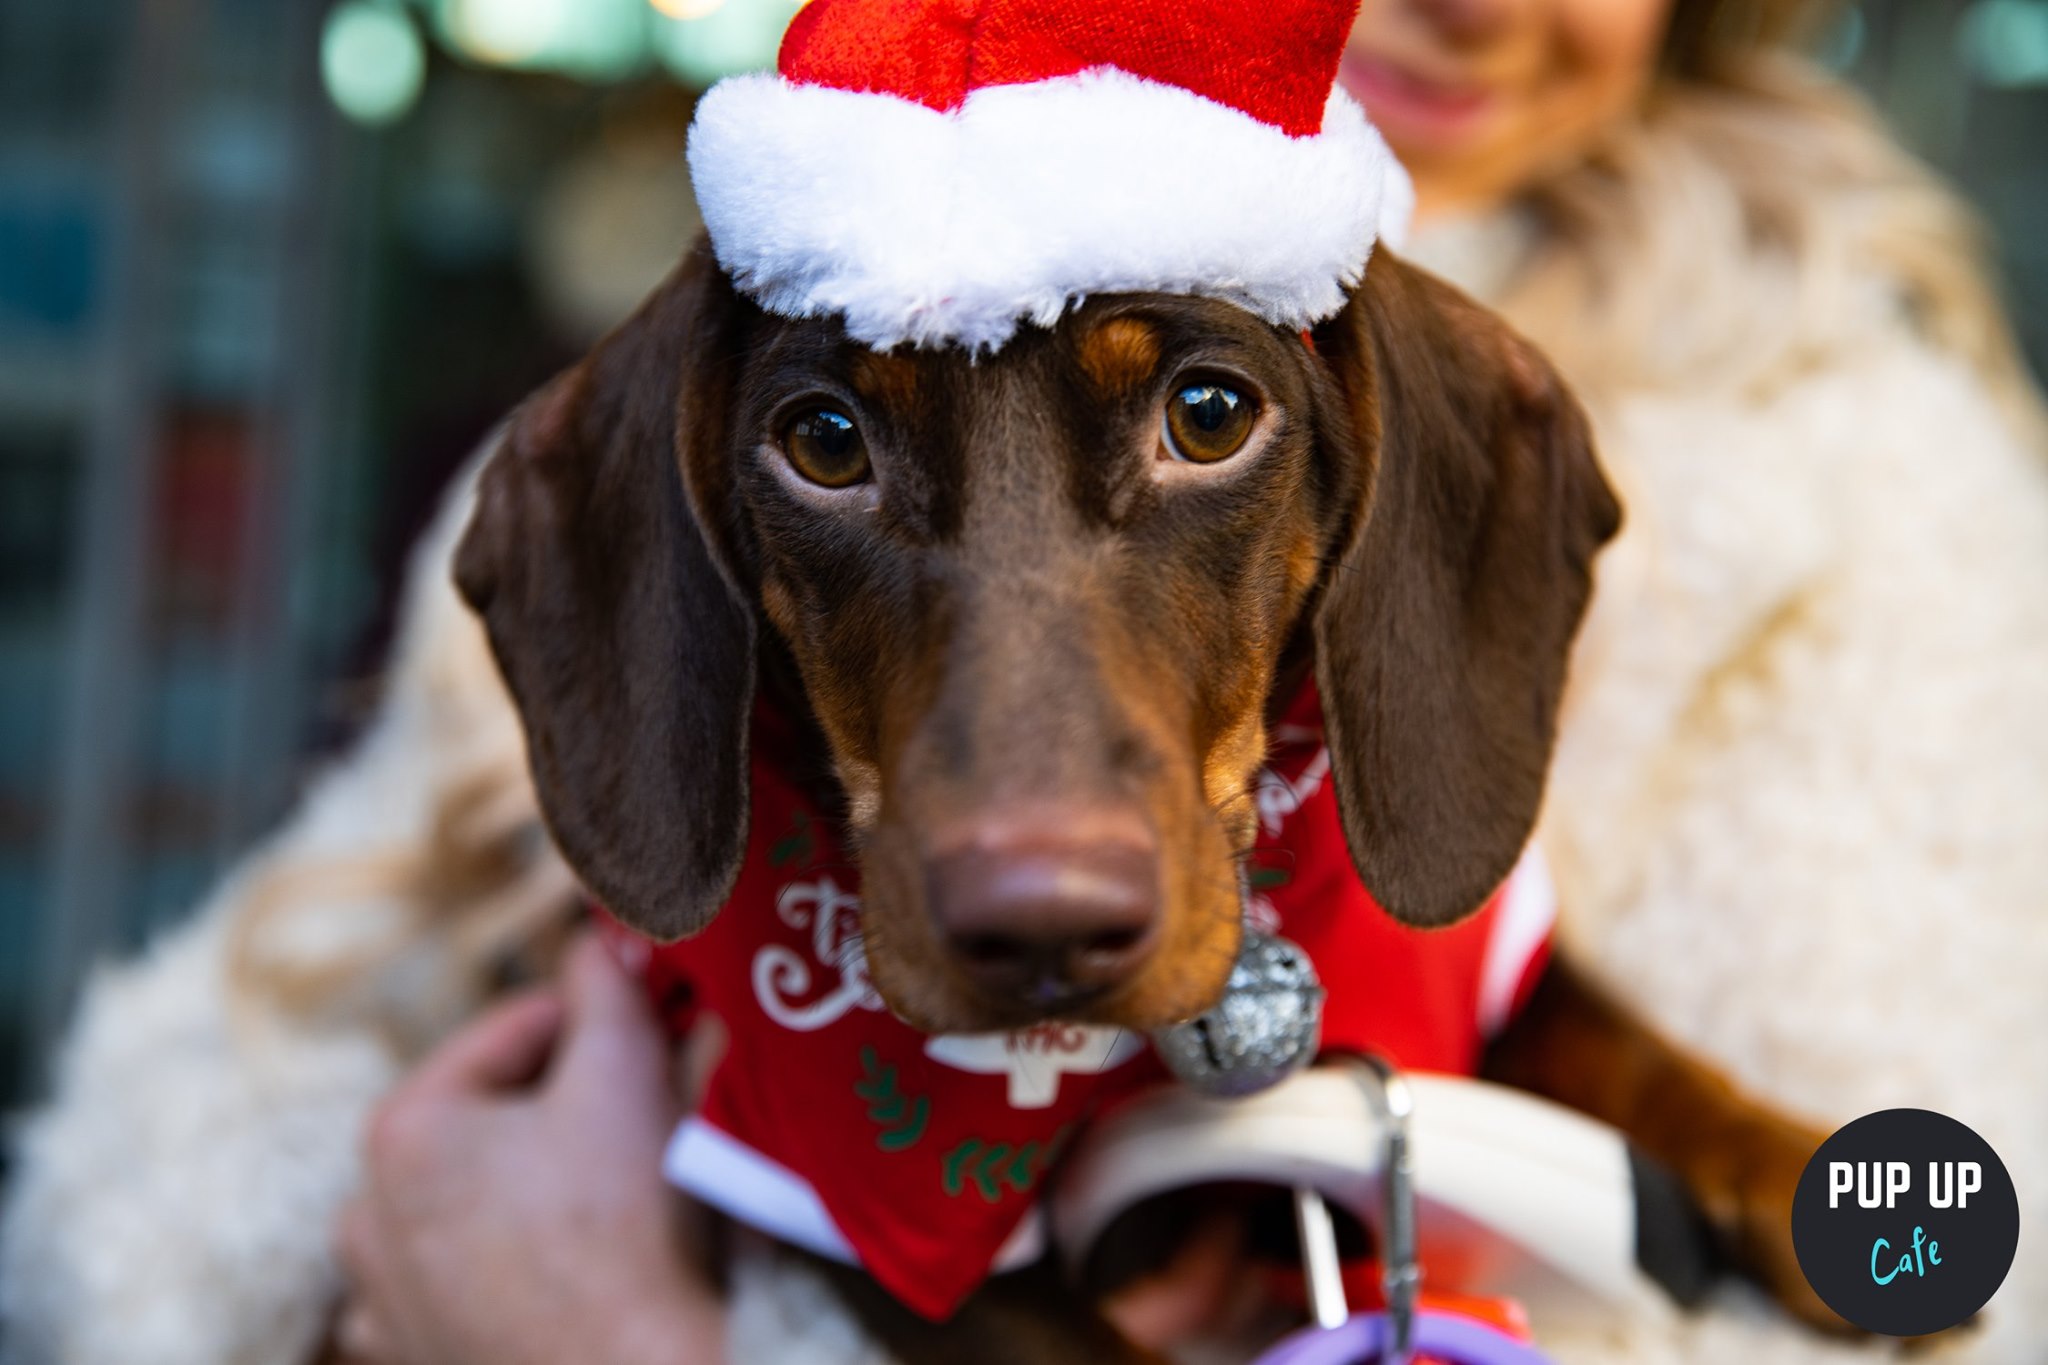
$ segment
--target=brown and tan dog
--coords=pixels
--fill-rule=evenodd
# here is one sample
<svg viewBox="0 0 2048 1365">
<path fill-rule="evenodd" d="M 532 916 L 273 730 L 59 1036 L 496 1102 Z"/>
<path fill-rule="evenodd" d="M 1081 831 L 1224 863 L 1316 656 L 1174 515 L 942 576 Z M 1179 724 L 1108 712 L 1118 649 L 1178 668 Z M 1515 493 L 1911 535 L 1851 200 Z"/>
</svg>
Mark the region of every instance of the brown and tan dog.
<svg viewBox="0 0 2048 1365">
<path fill-rule="evenodd" d="M 1384 252 L 1342 313 L 1303 337 L 1219 301 L 1148 295 L 1097 298 L 990 356 L 860 347 L 831 322 L 774 318 L 738 295 L 701 245 L 637 316 L 525 408 L 488 472 L 457 569 L 524 715 L 541 802 L 558 845 L 593 892 L 627 923 L 670 939 L 700 928 L 727 898 L 746 839 L 748 720 L 759 688 L 814 727 L 818 770 L 861 853 L 864 935 L 874 981 L 895 1012 L 929 1031 L 975 1032 L 1059 1017 L 1144 1029 L 1189 1017 L 1217 997 L 1239 942 L 1241 882 L 1270 710 L 1312 672 L 1322 696 L 1346 839 L 1365 884 L 1402 921 L 1442 925 L 1476 907 L 1512 867 L 1536 820 L 1569 646 L 1619 509 L 1595 465 L 1584 416 L 1543 359 L 1487 312 Z M 1786 1245 L 1790 1190 L 1816 1137 L 1751 1104 L 1558 970 L 1494 1060 L 1498 1074 L 1623 1126 L 1682 1176 L 1740 1261 L 1803 1313 L 1821 1319 Z M 971 1339 L 988 1359 L 1113 1357 L 1106 1326 L 1043 1286 L 989 1289 L 949 1328 L 916 1325 L 850 1282 L 847 1295 L 899 1350 L 946 1359 L 946 1340 Z M 1041 1327 L 990 1337 L 985 1316 L 1021 1314 Z"/>
</svg>

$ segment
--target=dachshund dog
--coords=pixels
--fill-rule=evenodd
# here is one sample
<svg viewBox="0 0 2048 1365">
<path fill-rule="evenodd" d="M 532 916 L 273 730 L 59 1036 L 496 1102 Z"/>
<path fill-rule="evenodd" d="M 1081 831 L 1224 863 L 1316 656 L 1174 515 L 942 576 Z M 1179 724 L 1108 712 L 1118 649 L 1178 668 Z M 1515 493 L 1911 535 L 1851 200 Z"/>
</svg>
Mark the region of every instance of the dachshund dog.
<svg viewBox="0 0 2048 1365">
<path fill-rule="evenodd" d="M 1341 313 L 1306 334 L 1278 330 L 1225 301 L 1151 294 L 1096 297 L 991 355 L 859 346 L 833 321 L 773 317 L 737 293 L 702 243 L 632 320 L 521 410 L 485 478 L 456 569 L 521 710 L 548 827 L 588 889 L 622 921 L 659 939 L 691 935 L 728 899 L 748 836 L 748 724 L 759 694 L 803 722 L 861 865 L 863 934 L 873 983 L 896 1015 L 934 1034 L 998 1030 L 1056 1018 L 1144 1030 L 1190 1017 L 1217 999 L 1240 942 L 1243 857 L 1257 829 L 1251 790 L 1277 706 L 1312 676 L 1322 699 L 1344 836 L 1361 878 L 1390 913 L 1413 926 L 1448 924 L 1482 903 L 1513 867 L 1537 818 L 1569 647 L 1589 594 L 1594 556 L 1620 522 L 1578 406 L 1540 355 L 1480 307 L 1383 250 Z M 1823 1321 L 1788 1247 L 1790 1192 L 1818 1137 L 1754 1104 L 1634 1023 L 1561 964 L 1490 1058 L 1492 1073 L 1616 1123 L 1682 1178 L 1736 1260 L 1802 1313 Z M 991 1282 L 950 1325 L 917 1323 L 847 1272 L 836 1276 L 853 1306 L 908 1359 L 952 1359 L 965 1340 L 985 1359 L 1145 1359 L 1057 1286 Z"/>
</svg>

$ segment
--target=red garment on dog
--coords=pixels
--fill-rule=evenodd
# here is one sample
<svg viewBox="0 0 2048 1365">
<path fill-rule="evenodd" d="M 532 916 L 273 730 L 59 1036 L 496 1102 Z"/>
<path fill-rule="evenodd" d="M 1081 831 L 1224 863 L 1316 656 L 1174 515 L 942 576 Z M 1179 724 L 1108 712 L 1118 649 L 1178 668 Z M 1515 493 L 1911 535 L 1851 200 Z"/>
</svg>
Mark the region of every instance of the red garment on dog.
<svg viewBox="0 0 2048 1365">
<path fill-rule="evenodd" d="M 731 1038 L 698 1112 L 680 1128 L 666 1161 L 670 1179 L 693 1195 L 780 1239 L 862 1267 L 907 1306 L 933 1319 L 946 1318 L 991 1271 L 1026 1262 L 1041 1249 L 1035 1195 L 1075 1128 L 1093 1111 L 1165 1076 L 1138 1034 L 1056 1024 L 1011 1034 L 930 1038 L 894 1018 L 869 984 L 858 932 L 857 871 L 789 773 L 789 735 L 765 709 L 756 720 L 750 844 L 731 901 L 699 937 L 659 948 L 614 926 L 616 940 L 671 1026 L 686 1031 L 699 1009 L 719 1015 Z M 1485 1037 L 1508 1016 L 1544 961 L 1553 908 L 1546 878 L 1528 859 L 1480 913 L 1447 930 L 1403 928 L 1371 900 L 1355 873 L 1339 824 L 1316 694 L 1306 688 L 1275 733 L 1275 747 L 1255 789 L 1262 830 L 1250 865 L 1254 916 L 1308 951 L 1328 992 L 1322 1023 L 1325 1050 L 1381 1052 L 1407 1068 L 1469 1074 Z"/>
</svg>

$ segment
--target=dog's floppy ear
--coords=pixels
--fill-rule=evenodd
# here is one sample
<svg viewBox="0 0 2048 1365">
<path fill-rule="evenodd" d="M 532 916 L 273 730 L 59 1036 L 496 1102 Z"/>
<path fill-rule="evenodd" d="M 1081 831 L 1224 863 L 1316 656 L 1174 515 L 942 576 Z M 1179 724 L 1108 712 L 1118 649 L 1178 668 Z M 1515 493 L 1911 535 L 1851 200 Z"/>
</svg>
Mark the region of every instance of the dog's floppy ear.
<svg viewBox="0 0 2048 1365">
<path fill-rule="evenodd" d="M 742 306 L 702 243 L 636 315 L 520 409 L 481 478 L 477 509 L 457 555 L 458 586 L 484 620 L 499 664 L 522 713 L 542 807 L 553 837 L 588 888 L 619 918 L 659 938 L 676 938 L 700 930 L 730 893 L 748 833 L 747 730 L 754 689 L 754 619 L 714 558 L 683 470 L 714 467 L 724 440 Z"/>
<path fill-rule="evenodd" d="M 1495 317 L 1436 280 L 1384 252 L 1376 256 L 1345 312 L 1316 330 L 1315 344 L 1341 377 L 1362 469 L 1350 540 L 1328 577 L 1316 620 L 1317 676 L 1347 843 L 1366 886 L 1397 919 L 1420 926 L 1447 923 L 1477 908 L 1511 870 L 1537 818 L 1568 653 L 1590 591 L 1592 558 L 1619 527 L 1619 507 L 1596 466 L 1585 416 L 1542 356 Z"/>
</svg>

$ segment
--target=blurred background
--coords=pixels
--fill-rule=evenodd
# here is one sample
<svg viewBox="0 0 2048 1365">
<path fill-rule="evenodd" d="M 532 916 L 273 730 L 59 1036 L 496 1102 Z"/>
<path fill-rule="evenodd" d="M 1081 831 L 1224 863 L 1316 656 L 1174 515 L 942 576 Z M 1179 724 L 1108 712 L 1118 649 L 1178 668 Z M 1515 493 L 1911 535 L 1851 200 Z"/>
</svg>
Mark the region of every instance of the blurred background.
<svg viewBox="0 0 2048 1365">
<path fill-rule="evenodd" d="M 443 483 L 499 415 L 629 310 L 697 228 L 681 152 L 695 93 L 725 73 L 768 65 L 793 0 L 0 0 L 0 1110 L 30 1096 L 90 962 L 137 947 L 189 909 L 367 712 L 403 555 Z M 1865 0 L 1828 37 L 1824 55 L 1876 99 L 1905 139 L 1973 198 L 1997 237 L 2009 300 L 2037 374 L 2048 370 L 2048 181 L 2038 173 L 2048 122 L 2048 0 Z"/>
</svg>

